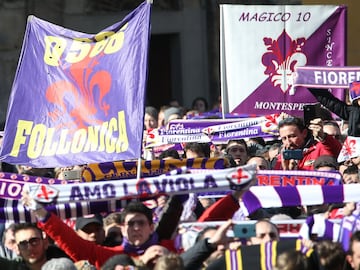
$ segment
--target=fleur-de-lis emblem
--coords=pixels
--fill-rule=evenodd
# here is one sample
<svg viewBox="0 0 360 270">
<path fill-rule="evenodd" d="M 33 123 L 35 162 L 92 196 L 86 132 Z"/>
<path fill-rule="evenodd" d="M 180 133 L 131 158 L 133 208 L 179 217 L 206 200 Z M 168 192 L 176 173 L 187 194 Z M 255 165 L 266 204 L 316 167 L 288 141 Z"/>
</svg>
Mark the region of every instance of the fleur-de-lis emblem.
<svg viewBox="0 0 360 270">
<path fill-rule="evenodd" d="M 278 133 L 278 119 L 280 115 L 281 114 L 270 114 L 272 115 L 267 115 L 265 116 L 265 120 L 261 125 L 261 130 L 264 132 L 271 134 L 277 135 Z"/>
<path fill-rule="evenodd" d="M 346 156 L 352 156 L 356 151 L 356 140 L 348 137 L 345 141 L 343 145 L 342 152 L 343 152 L 342 154 Z"/>
<path fill-rule="evenodd" d="M 274 86 L 279 86 L 281 90 L 285 93 L 291 89 L 293 90 L 293 82 L 294 78 L 293 76 L 296 66 L 302 66 L 306 65 L 307 61 L 306 55 L 302 51 L 302 49 L 305 44 L 306 38 L 299 38 L 293 41 L 286 32 L 285 29 L 276 41 L 271 38 L 267 37 L 263 38 L 264 43 L 267 48 L 268 52 L 264 53 L 262 57 L 262 63 L 266 68 L 264 74 L 269 76 Z M 290 92 L 291 95 L 295 93 Z"/>
<path fill-rule="evenodd" d="M 58 80 L 51 84 L 47 89 L 45 95 L 49 103 L 53 104 L 54 108 L 49 114 L 49 116 L 55 124 L 56 128 L 67 128 L 72 129 L 79 128 L 85 128 L 89 125 L 98 125 L 102 123 L 99 112 L 102 112 L 101 116 L 107 116 L 110 106 L 105 100 L 106 95 L 110 92 L 112 78 L 110 73 L 104 70 L 96 69 L 96 67 L 99 63 L 98 60 L 104 55 L 101 53 L 95 57 L 88 56 L 78 63 L 73 63 L 67 68 L 68 64 L 59 64 L 67 76 L 67 80 Z M 64 121 L 63 115 L 70 115 L 71 120 Z"/>
</svg>

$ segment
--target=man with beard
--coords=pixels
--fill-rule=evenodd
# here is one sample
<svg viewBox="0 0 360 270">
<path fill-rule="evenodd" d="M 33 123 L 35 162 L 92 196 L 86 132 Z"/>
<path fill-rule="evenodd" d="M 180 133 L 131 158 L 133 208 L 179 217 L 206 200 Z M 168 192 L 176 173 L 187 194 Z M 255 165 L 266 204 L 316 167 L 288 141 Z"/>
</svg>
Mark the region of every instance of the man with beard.
<svg viewBox="0 0 360 270">
<path fill-rule="evenodd" d="M 21 223 L 15 225 L 14 229 L 15 239 L 18 249 L 20 256 L 20 260 L 12 260 L 4 258 L 0 258 L 0 269 L 15 270 L 40 270 L 47 261 L 53 257 L 60 257 L 62 256 L 52 256 L 48 251 L 49 244 L 47 239 L 44 234 L 35 224 L 31 223 Z"/>
</svg>

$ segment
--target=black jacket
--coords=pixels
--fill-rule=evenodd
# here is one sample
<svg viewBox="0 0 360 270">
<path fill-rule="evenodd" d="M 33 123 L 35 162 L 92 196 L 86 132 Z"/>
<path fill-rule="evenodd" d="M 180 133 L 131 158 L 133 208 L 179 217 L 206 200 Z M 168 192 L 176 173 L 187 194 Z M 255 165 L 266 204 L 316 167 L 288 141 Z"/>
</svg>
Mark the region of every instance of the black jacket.
<svg viewBox="0 0 360 270">
<path fill-rule="evenodd" d="M 315 89 L 309 88 L 309 90 L 322 105 L 332 112 L 337 115 L 344 120 L 348 121 L 349 125 L 348 131 L 348 135 L 351 136 L 360 137 L 360 107 L 354 104 L 352 105 L 348 105 L 334 96 L 326 89 Z"/>
</svg>

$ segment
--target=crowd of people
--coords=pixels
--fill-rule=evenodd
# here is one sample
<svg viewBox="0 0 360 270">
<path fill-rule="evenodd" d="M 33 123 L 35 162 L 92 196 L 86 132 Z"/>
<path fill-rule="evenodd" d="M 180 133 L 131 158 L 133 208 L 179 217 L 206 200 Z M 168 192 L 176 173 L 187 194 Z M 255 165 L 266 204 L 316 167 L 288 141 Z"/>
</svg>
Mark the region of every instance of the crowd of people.
<svg viewBox="0 0 360 270">
<path fill-rule="evenodd" d="M 169 195 L 163 194 L 152 199 L 152 207 L 142 201 L 131 201 L 120 211 L 102 215 L 98 213 L 76 218 L 72 227 L 24 192 L 22 196 L 23 206 L 31 206 L 31 210 L 37 219 L 37 223 L 2 224 L 2 241 L 0 247 L 0 269 L 29 269 L 33 270 L 64 269 L 118 269 L 187 269 L 191 270 L 202 269 L 310 269 L 360 269 L 360 233 L 355 226 L 349 240 L 349 245 L 345 248 L 340 242 L 329 239 L 319 239 L 312 235 L 305 237 L 282 238 L 276 221 L 303 220 L 312 215 L 320 215 L 326 219 L 342 219 L 357 210 L 357 202 L 311 206 L 302 205 L 291 207 L 262 208 L 248 216 L 243 215 L 241 205 L 242 198 L 247 189 L 231 190 L 221 197 L 202 197 L 197 194 Z M 298 170 L 339 172 L 343 185 L 359 183 L 360 152 L 338 163 L 338 157 L 348 135 L 357 138 L 360 129 L 357 122 L 359 118 L 353 111 L 358 111 L 360 100 L 350 89 L 351 104 L 344 103 L 323 90 L 310 89 L 323 105 L 320 115 L 314 115 L 309 124 L 305 125 L 303 118 L 285 115 L 278 125 L 279 137 L 273 140 L 257 137 L 230 140 L 223 144 L 191 142 L 184 144 L 182 151 L 171 148 L 165 150 L 154 158 L 159 159 L 222 158 L 228 160 L 228 167 L 256 164 L 257 170 Z M 144 130 L 166 127 L 172 119 L 187 119 L 210 111 L 206 98 L 195 98 L 190 110 L 186 110 L 177 104 L 167 105 L 159 109 L 149 106 L 145 107 Z M 84 165 L 64 168 L 43 169 L 2 164 L 3 171 L 63 179 L 65 171 L 81 171 Z M 237 235 L 233 229 L 235 222 L 252 221 L 247 228 L 254 228 L 254 233 L 243 238 Z M 332 112 L 344 118 L 334 120 Z M 194 226 L 180 226 L 192 221 Z M 293 156 L 296 151 L 301 156 Z M 257 185 L 255 180 L 250 185 Z M 286 150 L 290 156 L 285 156 Z"/>
</svg>

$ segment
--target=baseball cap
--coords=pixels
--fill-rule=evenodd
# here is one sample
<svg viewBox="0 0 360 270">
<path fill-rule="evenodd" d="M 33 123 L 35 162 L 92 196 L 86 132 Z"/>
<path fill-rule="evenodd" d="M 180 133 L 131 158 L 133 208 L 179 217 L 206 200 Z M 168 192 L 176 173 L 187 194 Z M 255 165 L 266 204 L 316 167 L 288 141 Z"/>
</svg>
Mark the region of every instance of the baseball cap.
<svg viewBox="0 0 360 270">
<path fill-rule="evenodd" d="M 103 219 L 101 215 L 99 214 L 94 214 L 90 215 L 87 215 L 82 217 L 78 217 L 76 220 L 75 229 L 77 230 L 82 229 L 87 225 L 91 223 L 96 223 L 102 226 L 103 224 Z"/>
</svg>

